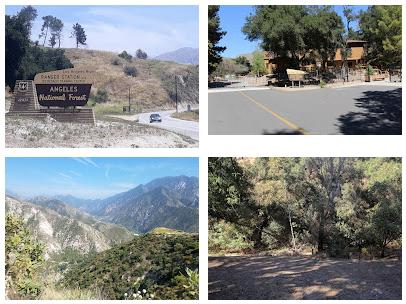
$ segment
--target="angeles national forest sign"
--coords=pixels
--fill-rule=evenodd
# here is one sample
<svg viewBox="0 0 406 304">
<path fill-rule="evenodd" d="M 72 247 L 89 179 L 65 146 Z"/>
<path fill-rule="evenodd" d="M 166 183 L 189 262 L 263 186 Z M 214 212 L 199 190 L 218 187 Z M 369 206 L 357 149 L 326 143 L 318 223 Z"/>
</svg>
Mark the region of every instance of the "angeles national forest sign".
<svg viewBox="0 0 406 304">
<path fill-rule="evenodd" d="M 73 68 L 61 70 L 41 73 L 40 73 L 35 76 L 34 81 L 36 87 L 38 102 L 41 106 L 67 107 L 72 106 L 84 106 L 88 101 L 93 80 L 94 71 L 86 68 Z"/>
</svg>

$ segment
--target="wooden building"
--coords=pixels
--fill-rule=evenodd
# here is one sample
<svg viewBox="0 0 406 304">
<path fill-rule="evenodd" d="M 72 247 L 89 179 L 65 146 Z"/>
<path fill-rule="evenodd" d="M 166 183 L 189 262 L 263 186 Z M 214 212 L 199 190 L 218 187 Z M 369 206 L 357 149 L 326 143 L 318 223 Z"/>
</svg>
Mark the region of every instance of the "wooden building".
<svg viewBox="0 0 406 304">
<path fill-rule="evenodd" d="M 349 68 L 355 68 L 357 65 L 366 63 L 365 62 L 365 51 L 366 41 L 362 40 L 347 40 L 347 44 L 351 49 L 351 53 L 347 60 Z M 338 68 L 342 66 L 342 62 L 341 49 L 340 47 L 339 49 L 337 49 L 333 63 L 334 63 L 334 66 Z"/>
<path fill-rule="evenodd" d="M 348 40 L 347 44 L 351 49 L 351 53 L 347 60 L 349 68 L 354 68 L 358 65 L 365 63 L 365 53 L 366 41 L 362 40 Z M 284 70 L 292 67 L 290 63 L 289 57 L 278 57 L 274 52 L 270 51 L 264 52 L 264 57 L 265 65 L 267 69 L 268 73 L 272 73 L 278 68 Z M 308 62 L 300 67 L 303 70 L 310 72 L 315 70 L 317 66 L 321 66 L 321 59 L 317 52 L 313 51 L 309 51 L 309 53 L 301 56 L 302 57 L 306 57 Z M 341 47 L 336 50 L 335 57 L 327 62 L 327 66 L 333 68 L 341 68 L 342 64 Z"/>
</svg>

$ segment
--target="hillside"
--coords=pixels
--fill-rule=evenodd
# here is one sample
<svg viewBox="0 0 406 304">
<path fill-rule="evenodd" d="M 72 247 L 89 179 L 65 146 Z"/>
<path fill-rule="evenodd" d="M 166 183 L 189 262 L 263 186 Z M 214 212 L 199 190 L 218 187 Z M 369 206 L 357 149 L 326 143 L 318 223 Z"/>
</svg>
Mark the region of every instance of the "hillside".
<svg viewBox="0 0 406 304">
<path fill-rule="evenodd" d="M 199 65 L 199 49 L 195 48 L 188 47 L 184 47 L 171 52 L 164 53 L 157 56 L 153 59 L 159 60 L 177 62 L 175 63 Z"/>
<path fill-rule="evenodd" d="M 178 97 L 181 103 L 185 103 L 194 104 L 198 103 L 198 67 L 165 61 L 133 59 L 130 61 L 125 60 L 113 52 L 79 49 L 65 49 L 65 54 L 75 67 L 85 67 L 96 71 L 91 94 L 96 94 L 99 89 L 107 90 L 109 103 L 120 105 L 128 105 L 128 90 L 131 89 L 131 100 L 135 106 L 142 109 L 173 108 L 174 102 L 175 83 L 174 82 L 175 75 L 178 75 L 186 85 L 179 85 Z M 124 73 L 123 68 L 127 66 L 135 67 L 137 71 L 137 77 L 128 76 Z"/>
<path fill-rule="evenodd" d="M 144 233 L 160 226 L 190 232 L 198 232 L 198 208 L 199 204 L 198 181 L 197 177 L 178 176 L 176 177 L 167 177 L 156 179 L 144 185 L 140 185 L 128 191 L 100 200 L 89 201 L 69 196 L 58 196 L 58 198 L 66 203 L 81 209 L 91 214 L 102 218 L 106 221 L 118 224 L 123 226 L 138 233 Z"/>
<path fill-rule="evenodd" d="M 131 242 L 116 246 L 84 261 L 66 273 L 60 284 L 60 288 L 100 290 L 104 299 L 135 299 L 138 291 L 145 297 L 157 299 L 194 299 L 198 297 L 188 281 L 187 268 L 194 270 L 198 269 L 198 236 L 187 234 L 175 234 L 167 235 L 148 234 L 134 238 Z M 142 293 L 143 288 L 146 292 Z"/>
<path fill-rule="evenodd" d="M 38 240 L 46 245 L 46 252 L 48 255 L 52 253 L 60 253 L 68 249 L 72 249 L 81 253 L 98 252 L 105 250 L 118 243 L 132 239 L 133 234 L 124 228 L 116 225 L 99 221 L 86 214 L 66 205 L 59 201 L 55 200 L 49 200 L 42 197 L 32 200 L 32 202 L 21 201 L 6 195 L 6 213 L 11 213 L 24 218 L 30 230 Z"/>
<path fill-rule="evenodd" d="M 148 232 L 150 234 L 183 234 L 184 232 L 182 231 L 171 229 L 164 227 L 157 227 Z"/>
</svg>

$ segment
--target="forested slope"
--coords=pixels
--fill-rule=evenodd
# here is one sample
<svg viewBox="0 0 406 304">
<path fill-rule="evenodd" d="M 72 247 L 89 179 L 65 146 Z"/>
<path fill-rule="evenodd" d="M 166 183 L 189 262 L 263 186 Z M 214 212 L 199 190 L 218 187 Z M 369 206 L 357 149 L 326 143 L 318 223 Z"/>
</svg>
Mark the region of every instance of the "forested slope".
<svg viewBox="0 0 406 304">
<path fill-rule="evenodd" d="M 157 299 L 192 299 L 197 297 L 197 290 L 192 285 L 192 275 L 187 274 L 187 269 L 198 272 L 198 236 L 183 233 L 165 234 L 150 233 L 139 237 L 135 237 L 133 241 L 113 248 L 88 259 L 78 265 L 66 274 L 60 285 L 65 288 L 94 289 L 100 290 L 105 299 L 136 299 L 139 290 L 144 297 L 152 296 Z M 145 288 L 146 293 L 142 292 Z"/>
<path fill-rule="evenodd" d="M 322 253 L 334 257 L 350 257 L 354 252 L 359 257 L 371 258 L 392 255 L 398 256 L 401 243 L 401 159 L 397 158 L 259 158 L 253 159 L 209 158 L 209 249 L 213 252 L 264 250 L 285 250 L 296 253 Z"/>
</svg>

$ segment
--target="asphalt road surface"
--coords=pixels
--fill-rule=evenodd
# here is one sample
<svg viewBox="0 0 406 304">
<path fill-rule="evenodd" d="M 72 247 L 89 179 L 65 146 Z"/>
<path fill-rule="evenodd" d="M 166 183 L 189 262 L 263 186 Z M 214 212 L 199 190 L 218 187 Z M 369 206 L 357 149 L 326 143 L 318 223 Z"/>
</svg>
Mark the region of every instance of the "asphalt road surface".
<svg viewBox="0 0 406 304">
<path fill-rule="evenodd" d="M 401 116 L 401 101 L 402 91 L 401 87 L 378 85 L 370 85 L 339 88 L 329 88 L 310 90 L 282 91 L 274 89 L 223 91 L 209 92 L 209 135 L 220 135 L 299 134 L 357 134 L 361 135 L 374 134 L 401 134 L 402 127 Z"/>
<path fill-rule="evenodd" d="M 209 300 L 258 300 L 262 299 L 275 300 L 326 300 L 331 299 L 340 300 L 373 300 L 382 299 L 400 300 L 402 296 L 402 268 L 401 261 L 392 259 L 371 261 L 362 260 L 328 259 L 318 259 L 313 257 L 297 256 L 236 256 L 232 257 L 209 257 L 208 268 L 208 283 Z"/>
<path fill-rule="evenodd" d="M 157 127 L 172 131 L 176 133 L 191 137 L 193 139 L 199 141 L 199 123 L 197 122 L 184 120 L 173 118 L 170 115 L 174 113 L 174 109 L 169 111 L 164 111 L 143 113 L 139 114 L 138 119 L 139 119 L 138 123 L 146 124 Z M 149 117 L 153 113 L 160 113 L 162 120 L 162 122 L 156 122 L 150 123 Z"/>
</svg>

